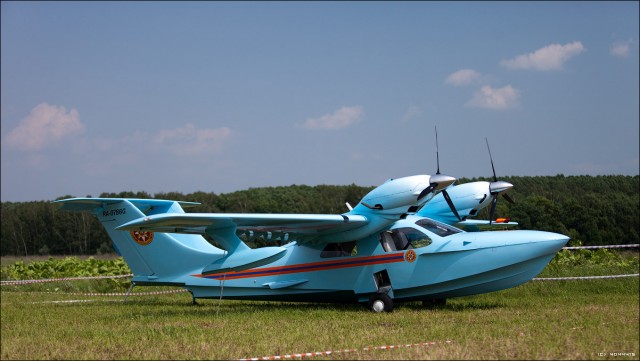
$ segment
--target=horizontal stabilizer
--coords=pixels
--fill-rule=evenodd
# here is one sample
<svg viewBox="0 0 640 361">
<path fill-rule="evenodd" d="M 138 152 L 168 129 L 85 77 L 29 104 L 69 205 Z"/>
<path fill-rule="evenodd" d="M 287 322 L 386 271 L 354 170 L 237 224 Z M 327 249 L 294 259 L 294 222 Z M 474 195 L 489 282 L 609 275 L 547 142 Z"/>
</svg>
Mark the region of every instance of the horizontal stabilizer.
<svg viewBox="0 0 640 361">
<path fill-rule="evenodd" d="M 261 247 L 263 248 L 251 249 L 246 249 L 230 253 L 203 268 L 202 273 L 204 275 L 212 274 L 231 271 L 239 271 L 253 268 L 265 265 L 273 262 L 279 259 L 285 255 L 286 248 L 280 247 Z"/>
<path fill-rule="evenodd" d="M 117 204 L 122 202 L 125 200 L 131 203 L 146 214 L 148 210 L 155 208 L 162 208 L 154 213 L 160 213 L 175 203 L 177 203 L 183 208 L 198 206 L 201 203 L 193 202 L 173 201 L 169 200 L 151 199 L 97 198 L 71 198 L 54 201 L 54 203 L 61 203 L 61 210 L 81 212 L 84 211 L 90 212 L 100 207 L 104 208 L 107 206 Z"/>
</svg>

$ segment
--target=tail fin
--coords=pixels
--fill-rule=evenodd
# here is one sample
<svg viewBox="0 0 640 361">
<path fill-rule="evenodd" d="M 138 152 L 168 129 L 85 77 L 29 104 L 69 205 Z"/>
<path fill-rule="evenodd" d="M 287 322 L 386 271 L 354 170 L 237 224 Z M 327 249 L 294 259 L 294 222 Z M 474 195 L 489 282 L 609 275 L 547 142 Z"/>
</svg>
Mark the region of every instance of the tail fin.
<svg viewBox="0 0 640 361">
<path fill-rule="evenodd" d="M 200 273 L 203 267 L 223 256 L 224 252 L 208 243 L 201 235 L 189 234 L 174 234 L 115 230 L 116 227 L 139 218 L 149 215 L 165 213 L 185 213 L 181 206 L 194 206 L 196 203 L 149 199 L 97 198 L 74 198 L 56 201 L 62 204 L 61 210 L 72 211 L 87 211 L 92 213 L 100 220 L 115 246 L 130 268 L 139 282 L 145 280 L 155 283 L 169 283 L 184 275 L 196 273 Z"/>
</svg>

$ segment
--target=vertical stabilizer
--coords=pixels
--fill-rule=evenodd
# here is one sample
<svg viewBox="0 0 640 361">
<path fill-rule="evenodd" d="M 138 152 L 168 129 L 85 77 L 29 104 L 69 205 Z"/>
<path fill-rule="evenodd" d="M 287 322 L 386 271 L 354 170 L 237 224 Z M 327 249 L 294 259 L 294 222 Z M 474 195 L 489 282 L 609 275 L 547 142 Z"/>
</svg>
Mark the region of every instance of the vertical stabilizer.
<svg viewBox="0 0 640 361">
<path fill-rule="evenodd" d="M 62 204 L 61 210 L 70 211 L 87 211 L 92 213 L 100 220 L 115 246 L 126 262 L 136 277 L 146 277 L 149 281 L 170 282 L 178 277 L 195 272 L 199 274 L 203 267 L 223 256 L 225 252 L 209 244 L 201 235 L 191 234 L 177 234 L 131 231 L 121 231 L 114 229 L 123 224 L 148 215 L 166 213 L 184 213 L 181 205 L 194 205 L 193 203 L 148 199 L 96 198 L 74 198 L 56 201 Z"/>
</svg>

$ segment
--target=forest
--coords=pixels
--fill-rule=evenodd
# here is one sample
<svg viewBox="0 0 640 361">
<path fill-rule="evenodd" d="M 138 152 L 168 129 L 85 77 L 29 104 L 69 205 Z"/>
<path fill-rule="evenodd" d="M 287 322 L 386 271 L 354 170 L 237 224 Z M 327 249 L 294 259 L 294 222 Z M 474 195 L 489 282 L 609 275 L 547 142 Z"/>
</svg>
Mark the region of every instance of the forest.
<svg viewBox="0 0 640 361">
<path fill-rule="evenodd" d="M 591 245 L 639 243 L 640 223 L 640 176 L 558 176 L 504 177 L 500 179 L 512 183 L 514 187 L 509 193 L 516 203 L 512 204 L 500 198 L 497 205 L 496 217 L 508 217 L 520 224 L 517 228 L 550 231 L 564 234 L 572 238 L 571 244 Z M 74 213 L 59 211 L 59 206 L 49 201 L 29 202 L 1 202 L 1 233 L 0 252 L 2 256 L 57 255 L 87 255 L 112 253 L 113 249 L 110 240 L 102 226 L 94 216 L 86 213 Z M 200 202 L 199 206 L 186 210 L 191 212 L 286 213 L 317 213 L 338 214 L 348 212 L 345 201 L 355 206 L 373 187 L 350 185 L 323 185 L 311 186 L 301 185 L 255 188 L 223 194 L 200 192 L 185 194 L 174 192 L 150 194 L 143 192 L 102 193 L 100 197 L 150 198 Z M 487 178 L 459 178 L 456 185 L 474 181 L 492 181 Z M 487 219 L 488 213 L 486 208 L 475 218 Z M 65 195 L 57 199 L 73 197 Z"/>
</svg>

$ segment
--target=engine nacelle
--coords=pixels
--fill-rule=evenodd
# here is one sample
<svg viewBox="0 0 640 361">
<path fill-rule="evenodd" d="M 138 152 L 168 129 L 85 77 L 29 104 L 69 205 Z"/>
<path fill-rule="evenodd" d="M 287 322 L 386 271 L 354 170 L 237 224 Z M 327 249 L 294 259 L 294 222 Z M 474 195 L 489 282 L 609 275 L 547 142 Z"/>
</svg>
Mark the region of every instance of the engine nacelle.
<svg viewBox="0 0 640 361">
<path fill-rule="evenodd" d="M 434 176 L 426 175 L 419 175 L 390 179 L 370 192 L 365 196 L 354 210 L 354 213 L 359 213 L 359 207 L 364 207 L 372 211 L 376 214 L 393 216 L 402 214 L 408 212 L 412 208 L 418 209 L 422 205 L 434 197 L 434 192 L 445 188 L 455 181 L 455 178 L 439 174 Z M 429 189 L 426 193 L 422 193 Z M 368 211 L 365 213 L 372 213 Z"/>
</svg>

